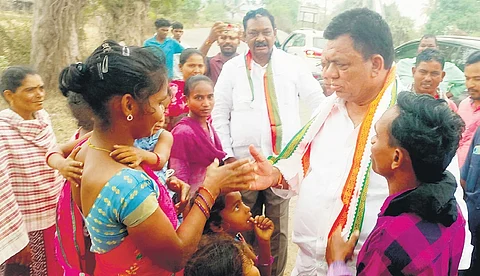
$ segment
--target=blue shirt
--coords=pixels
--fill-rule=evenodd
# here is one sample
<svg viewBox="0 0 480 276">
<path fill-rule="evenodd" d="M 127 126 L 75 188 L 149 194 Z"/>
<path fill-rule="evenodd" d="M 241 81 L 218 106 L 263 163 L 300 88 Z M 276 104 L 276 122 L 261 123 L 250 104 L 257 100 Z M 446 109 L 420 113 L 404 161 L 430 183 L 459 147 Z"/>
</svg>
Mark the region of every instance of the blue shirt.
<svg viewBox="0 0 480 276">
<path fill-rule="evenodd" d="M 477 234 L 476 231 L 480 224 L 480 128 L 477 128 L 474 136 L 465 162 L 461 170 L 461 179 L 466 182 L 465 192 L 469 218 L 468 221 L 470 230 L 472 234 L 472 238 L 475 239 Z M 478 234 L 480 235 L 480 231 Z"/>
<path fill-rule="evenodd" d="M 166 38 L 163 43 L 161 43 L 156 39 L 156 35 L 151 38 L 145 41 L 143 46 L 146 47 L 153 47 L 151 46 L 159 47 L 162 49 L 165 55 L 166 59 L 166 64 L 168 72 L 168 75 L 169 79 L 173 79 L 173 74 L 174 54 L 180 53 L 185 49 L 175 40 L 170 38 Z"/>
</svg>

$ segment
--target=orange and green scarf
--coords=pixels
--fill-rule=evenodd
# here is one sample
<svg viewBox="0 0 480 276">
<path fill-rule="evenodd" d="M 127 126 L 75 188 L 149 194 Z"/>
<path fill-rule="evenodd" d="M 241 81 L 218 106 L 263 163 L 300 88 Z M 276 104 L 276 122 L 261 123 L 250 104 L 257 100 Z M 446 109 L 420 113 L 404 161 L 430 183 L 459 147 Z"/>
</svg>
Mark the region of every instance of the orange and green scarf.
<svg viewBox="0 0 480 276">
<path fill-rule="evenodd" d="M 264 89 L 265 96 L 271 132 L 272 148 L 274 154 L 279 154 L 282 147 L 282 123 L 280 117 L 278 102 L 277 97 L 275 90 L 272 67 L 271 59 L 267 66 L 266 72 L 263 77 Z M 252 101 L 253 102 L 255 98 L 253 81 L 251 77 L 251 73 L 252 55 L 250 51 L 245 56 L 246 71 L 251 91 Z"/>
</svg>

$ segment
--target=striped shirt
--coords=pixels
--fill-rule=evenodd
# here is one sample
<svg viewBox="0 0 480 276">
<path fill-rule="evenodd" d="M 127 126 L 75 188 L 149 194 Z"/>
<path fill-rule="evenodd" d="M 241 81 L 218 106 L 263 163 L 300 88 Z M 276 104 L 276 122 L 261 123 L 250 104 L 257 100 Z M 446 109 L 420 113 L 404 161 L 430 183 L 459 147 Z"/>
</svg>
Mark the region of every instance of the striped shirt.
<svg viewBox="0 0 480 276">
<path fill-rule="evenodd" d="M 13 250 L 21 249 L 27 244 L 19 245 L 25 241 L 26 233 L 45 229 L 55 224 L 55 209 L 58 197 L 64 178 L 56 171 L 48 167 L 45 161 L 45 155 L 47 151 L 56 145 L 56 140 L 47 111 L 42 110 L 37 112 L 34 120 L 25 120 L 12 110 L 7 109 L 0 112 L 0 222 L 0 262 L 9 255 L 13 255 L 17 252 L 8 253 Z"/>
</svg>

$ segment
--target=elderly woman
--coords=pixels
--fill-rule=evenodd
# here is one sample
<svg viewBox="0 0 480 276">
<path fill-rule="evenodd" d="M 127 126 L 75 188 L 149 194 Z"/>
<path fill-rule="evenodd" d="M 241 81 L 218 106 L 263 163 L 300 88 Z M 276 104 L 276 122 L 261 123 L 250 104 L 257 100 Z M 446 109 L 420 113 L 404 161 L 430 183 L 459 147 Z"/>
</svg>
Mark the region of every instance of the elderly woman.
<svg viewBox="0 0 480 276">
<path fill-rule="evenodd" d="M 32 69 L 24 67 L 11 67 L 6 69 L 1 78 L 1 89 L 2 95 L 10 107 L 0 112 L 0 264 L 6 262 L 6 275 L 62 275 L 63 272 L 55 260 L 53 241 L 55 226 L 55 208 L 63 180 L 62 176 L 56 171 L 48 167 L 45 161 L 45 153 L 56 146 L 56 139 L 53 131 L 48 113 L 42 108 L 45 95 L 42 78 Z"/>
</svg>

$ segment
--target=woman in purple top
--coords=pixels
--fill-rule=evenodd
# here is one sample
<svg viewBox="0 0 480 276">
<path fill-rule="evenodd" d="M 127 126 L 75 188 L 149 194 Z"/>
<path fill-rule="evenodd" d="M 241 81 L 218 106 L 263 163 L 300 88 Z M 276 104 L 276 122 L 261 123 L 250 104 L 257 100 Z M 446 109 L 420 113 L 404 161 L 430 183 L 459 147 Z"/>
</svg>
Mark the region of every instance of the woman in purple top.
<svg viewBox="0 0 480 276">
<path fill-rule="evenodd" d="M 427 95 L 416 95 L 412 93 L 399 93 L 397 105 L 386 112 L 376 124 L 376 135 L 372 140 L 372 167 L 375 172 L 385 177 L 388 182 L 389 196 L 382 207 L 375 227 L 360 250 L 357 262 L 357 275 L 457 275 L 465 237 L 465 221 L 454 197 L 457 184 L 454 177 L 446 169 L 456 152 L 464 125 L 460 117 L 451 111 L 443 100 L 437 100 Z M 345 263 L 351 257 L 359 234 L 355 232 L 346 243 L 341 236 L 339 228 L 328 241 L 326 256 L 329 267 L 328 275 L 352 275 Z"/>
<path fill-rule="evenodd" d="M 189 77 L 185 84 L 184 93 L 189 110 L 188 116 L 183 118 L 172 130 L 174 141 L 171 152 L 169 166 L 176 171 L 176 176 L 180 179 L 190 184 L 192 195 L 196 191 L 198 187 L 203 181 L 205 177 L 206 168 L 217 158 L 220 162 L 225 156 L 220 141 L 215 131 L 208 120 L 214 105 L 213 82 L 207 77 L 203 75 Z"/>
</svg>

